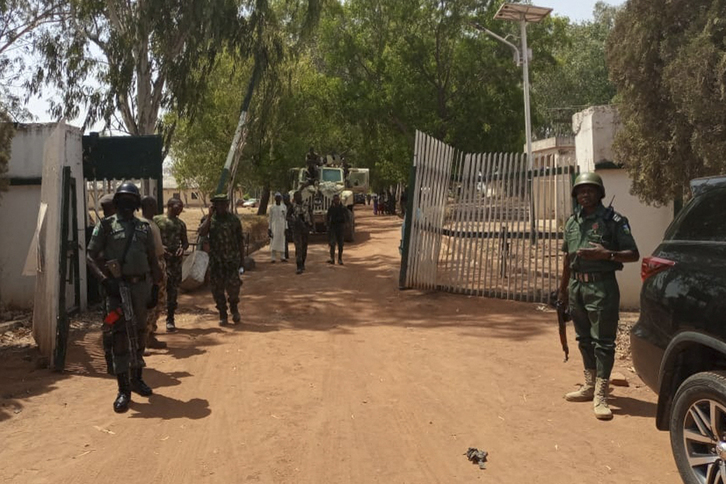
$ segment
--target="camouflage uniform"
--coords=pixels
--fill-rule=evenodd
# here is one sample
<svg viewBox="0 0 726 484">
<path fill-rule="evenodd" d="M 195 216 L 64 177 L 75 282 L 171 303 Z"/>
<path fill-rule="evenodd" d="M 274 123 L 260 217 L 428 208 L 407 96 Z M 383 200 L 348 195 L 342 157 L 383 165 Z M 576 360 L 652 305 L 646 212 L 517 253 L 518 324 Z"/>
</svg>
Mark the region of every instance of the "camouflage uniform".
<svg viewBox="0 0 726 484">
<path fill-rule="evenodd" d="M 237 313 L 237 308 L 241 283 L 238 271 L 242 263 L 241 257 L 243 240 L 241 223 L 235 214 L 227 213 L 222 215 L 214 213 L 212 217 L 209 231 L 211 286 L 212 294 L 218 310 L 222 313 L 226 313 L 225 290 L 228 297 L 229 306 L 233 313 Z"/>
<path fill-rule="evenodd" d="M 309 233 L 312 224 L 309 205 L 305 202 L 301 203 L 293 203 L 291 208 L 288 222 L 293 234 L 293 239 L 295 248 L 297 267 L 298 271 L 304 271 L 307 254 Z"/>
<path fill-rule="evenodd" d="M 180 218 L 170 218 L 166 215 L 158 215 L 153 218 L 160 230 L 163 243 L 166 249 L 164 257 L 166 264 L 166 296 L 167 318 L 173 320 L 173 316 L 177 306 L 178 287 L 181 283 L 182 269 L 182 257 L 174 255 L 178 249 L 182 247 L 182 235 L 185 234 L 187 229 L 185 224 Z"/>
<path fill-rule="evenodd" d="M 150 269 L 147 257 L 148 251 L 154 252 L 153 238 L 148 222 L 133 218 L 129 220 L 119 220 L 115 214 L 101 221 L 95 228 L 87 250 L 102 252 L 105 260 L 121 260 L 123 255 L 129 233 L 135 238 L 131 243 L 121 271 L 130 286 L 139 348 L 139 359 L 143 360 L 146 338 L 147 303 L 149 302 L 151 290 Z M 113 324 L 104 324 L 103 331 L 111 336 L 114 373 L 118 375 L 129 372 L 129 349 L 125 323 L 118 321 Z M 121 307 L 120 297 L 108 295 L 107 306 L 109 313 Z"/>
</svg>

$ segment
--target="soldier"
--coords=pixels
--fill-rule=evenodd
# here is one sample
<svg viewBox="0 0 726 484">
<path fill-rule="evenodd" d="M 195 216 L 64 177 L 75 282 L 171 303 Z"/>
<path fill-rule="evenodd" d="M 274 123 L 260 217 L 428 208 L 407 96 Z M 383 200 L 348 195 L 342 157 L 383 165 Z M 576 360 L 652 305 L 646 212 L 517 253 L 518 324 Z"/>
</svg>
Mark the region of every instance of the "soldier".
<svg viewBox="0 0 726 484">
<path fill-rule="evenodd" d="M 113 375 L 112 339 L 110 332 L 102 332 L 102 343 L 105 359 L 107 366 L 107 373 Z M 116 208 L 113 201 L 114 196 L 110 194 L 106 194 L 99 200 L 103 213 L 103 218 L 108 218 L 116 213 Z M 103 302 L 103 306 L 104 318 L 108 312 L 106 305 L 107 298 L 102 286 L 100 286 L 100 292 Z"/>
<path fill-rule="evenodd" d="M 305 270 L 305 265 L 307 254 L 309 233 L 312 225 L 311 210 L 309 204 L 303 202 L 301 191 L 296 191 L 293 196 L 293 203 L 291 208 L 290 215 L 288 220 L 293 234 L 297 266 L 296 274 L 302 274 Z"/>
<path fill-rule="evenodd" d="M 615 271 L 622 270 L 623 264 L 638 261 L 639 253 L 627 219 L 610 208 L 605 208 L 601 201 L 605 196 L 605 189 L 601 177 L 594 173 L 583 173 L 577 177 L 571 195 L 576 198 L 579 208 L 565 224 L 563 250 L 566 254 L 558 297 L 559 301 L 569 305 L 584 366 L 585 383 L 579 390 L 565 395 L 565 400 L 574 402 L 593 401 L 595 417 L 602 420 L 612 419 L 612 413 L 607 403 L 610 376 L 614 362 L 616 333 L 618 324 L 620 296 Z"/>
<path fill-rule="evenodd" d="M 99 201 L 99 205 L 100 203 L 102 209 L 104 218 L 109 217 L 115 214 L 116 210 L 113 201 L 114 196 L 110 194 L 105 194 Z"/>
<path fill-rule="evenodd" d="M 145 331 L 147 304 L 153 303 L 151 283 L 158 284 L 162 278 L 155 252 L 153 236 L 147 222 L 134 217 L 134 212 L 140 207 L 140 195 L 137 187 L 131 183 L 124 183 L 117 190 L 113 200 L 118 213 L 110 217 L 103 219 L 95 228 L 88 246 L 87 261 L 92 272 L 101 282 L 106 291 L 109 314 L 121 307 L 119 280 L 112 277 L 106 266 L 106 262 L 112 260 L 118 261 L 123 280 L 130 288 L 135 321 L 135 330 L 138 341 L 138 351 L 137 358 L 143 363 L 143 353 L 145 346 Z M 106 317 L 103 330 L 111 333 L 114 372 L 117 377 L 118 393 L 113 405 L 115 413 L 127 412 L 130 401 L 130 392 L 133 391 L 143 396 L 150 396 L 153 392 L 142 379 L 142 368 L 136 368 L 130 373 L 130 350 L 126 324 L 120 320 L 111 323 Z"/>
<path fill-rule="evenodd" d="M 154 238 L 155 251 L 162 276 L 162 280 L 158 287 L 158 295 L 156 298 L 156 305 L 148 308 L 146 330 L 147 332 L 146 347 L 154 349 L 163 349 L 167 347 L 166 343 L 157 339 L 155 333 L 157 330 L 157 321 L 160 314 L 162 305 L 166 299 L 166 273 L 165 250 L 159 227 L 153 220 L 157 213 L 157 202 L 155 198 L 150 196 L 144 196 L 141 201 L 142 216 L 148 222 Z"/>
<path fill-rule="evenodd" d="M 344 242 L 343 233 L 346 221 L 346 215 L 347 208 L 342 205 L 338 194 L 335 194 L 326 216 L 326 224 L 329 238 L 330 256 L 329 264 L 335 264 L 335 249 L 336 243 L 338 248 L 338 264 L 343 265 L 342 255 Z"/>
<path fill-rule="evenodd" d="M 199 235 L 204 236 L 209 236 L 210 252 L 210 264 L 212 292 L 220 318 L 219 322 L 220 326 L 228 325 L 227 306 L 224 295 L 226 291 L 234 325 L 242 321 L 238 309 L 240 288 L 241 284 L 238 272 L 244 261 L 244 246 L 241 223 L 237 216 L 228 212 L 229 199 L 226 194 L 218 194 L 210 198 L 213 204 L 209 210 L 209 215 L 199 229 Z"/>
<path fill-rule="evenodd" d="M 307 185 L 313 185 L 317 179 L 318 168 L 321 164 L 320 158 L 318 154 L 314 151 L 314 147 L 310 147 L 310 149 L 306 156 L 307 174 Z"/>
<path fill-rule="evenodd" d="M 159 227 L 165 250 L 166 274 L 167 278 L 166 283 L 167 312 L 166 327 L 167 332 L 176 332 L 175 319 L 175 311 L 177 307 L 178 288 L 181 282 L 181 270 L 183 255 L 189 245 L 187 237 L 187 229 L 185 224 L 179 217 L 184 207 L 183 201 L 173 197 L 168 200 L 166 214 L 154 217 L 154 221 Z"/>
</svg>

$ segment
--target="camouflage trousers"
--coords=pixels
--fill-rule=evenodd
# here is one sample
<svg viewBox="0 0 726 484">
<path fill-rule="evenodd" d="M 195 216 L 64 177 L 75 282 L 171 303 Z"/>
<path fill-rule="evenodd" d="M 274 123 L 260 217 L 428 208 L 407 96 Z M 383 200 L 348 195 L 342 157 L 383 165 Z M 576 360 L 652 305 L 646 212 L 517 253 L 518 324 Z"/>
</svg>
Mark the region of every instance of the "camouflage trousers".
<svg viewBox="0 0 726 484">
<path fill-rule="evenodd" d="M 157 322 L 166 304 L 166 283 L 167 279 L 166 270 L 166 264 L 164 258 L 159 258 L 159 264 L 162 275 L 162 280 L 159 285 L 158 302 L 156 306 L 148 310 L 147 317 L 147 322 L 146 326 L 147 334 L 149 337 L 157 331 Z"/>
<path fill-rule="evenodd" d="M 239 296 L 241 284 L 238 271 L 240 265 L 239 262 L 227 262 L 210 260 L 210 280 L 212 293 L 216 306 L 219 311 L 226 311 L 228 301 L 230 306 L 237 306 L 239 302 Z M 225 292 L 227 297 L 225 301 Z"/>
<path fill-rule="evenodd" d="M 182 273 L 182 257 L 165 256 L 166 266 L 166 300 L 167 314 L 171 313 L 172 315 L 177 306 L 178 288 L 181 283 Z"/>
<path fill-rule="evenodd" d="M 126 324 L 122 318 L 112 324 L 104 323 L 102 327 L 105 341 L 107 339 L 111 346 L 113 373 L 118 374 L 129 372 L 130 360 L 130 350 Z M 132 304 L 136 323 L 134 329 L 138 344 L 138 359 L 143 362 L 143 354 L 146 344 L 147 303 L 149 302 L 151 286 L 148 279 L 130 285 Z M 120 297 L 108 295 L 107 300 L 107 305 L 109 312 L 114 311 L 122 306 Z"/>
</svg>

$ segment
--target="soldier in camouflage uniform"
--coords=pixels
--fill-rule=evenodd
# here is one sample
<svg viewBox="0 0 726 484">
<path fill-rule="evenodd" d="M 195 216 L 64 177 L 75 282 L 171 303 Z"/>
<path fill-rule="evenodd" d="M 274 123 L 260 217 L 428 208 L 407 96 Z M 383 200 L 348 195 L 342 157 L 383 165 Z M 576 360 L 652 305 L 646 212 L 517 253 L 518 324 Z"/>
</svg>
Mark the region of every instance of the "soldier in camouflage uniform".
<svg viewBox="0 0 726 484">
<path fill-rule="evenodd" d="M 601 420 L 613 419 L 607 402 L 610 375 L 614 364 L 616 334 L 618 325 L 620 294 L 615 272 L 623 269 L 623 263 L 636 262 L 640 256 L 627 219 L 610 208 L 605 208 L 601 201 L 605 196 L 605 189 L 601 177 L 594 173 L 583 173 L 576 179 L 572 192 L 579 206 L 578 211 L 565 223 L 563 250 L 566 254 L 558 297 L 560 302 L 569 305 L 584 366 L 585 383 L 579 390 L 564 395 L 567 401 L 578 402 L 593 401 L 595 417 Z"/>
<path fill-rule="evenodd" d="M 113 199 L 118 212 L 111 217 L 105 218 L 95 227 L 92 237 L 88 245 L 87 262 L 91 271 L 103 285 L 107 295 L 107 307 L 110 314 L 118 314 L 118 309 L 121 308 L 120 283 L 124 282 L 130 289 L 135 321 L 134 332 L 137 338 L 139 352 L 136 356 L 141 360 L 143 367 L 143 352 L 145 347 L 146 319 L 147 306 L 154 305 L 156 294 L 151 284 L 158 285 L 161 279 L 161 273 L 157 263 L 154 241 L 148 222 L 135 217 L 134 213 L 140 206 L 140 195 L 137 187 L 131 183 L 124 183 L 119 187 Z M 105 318 L 103 327 L 103 331 L 111 334 L 113 369 L 118 381 L 118 393 L 113 405 L 115 413 L 127 412 L 132 391 L 144 396 L 152 395 L 152 391 L 142 379 L 142 368 L 135 368 L 130 372 L 130 359 L 129 337 L 126 324 L 121 320 L 112 320 Z M 106 263 L 111 260 L 117 260 L 120 266 L 122 281 L 115 279 L 107 268 Z"/>
<path fill-rule="evenodd" d="M 154 349 L 163 349 L 167 347 L 166 343 L 157 339 L 155 335 L 157 328 L 157 320 L 160 315 L 162 306 L 165 302 L 166 286 L 166 265 L 164 257 L 165 251 L 159 227 L 153 220 L 157 213 L 157 202 L 155 198 L 150 196 L 146 196 L 141 199 L 142 218 L 148 222 L 154 238 L 155 252 L 162 275 L 162 280 L 158 286 L 158 295 L 154 306 L 148 308 L 146 329 L 147 333 L 146 342 L 146 347 Z"/>
<path fill-rule="evenodd" d="M 168 333 L 176 331 L 175 320 L 175 312 L 177 305 L 178 288 L 181 282 L 183 254 L 188 247 L 187 230 L 185 223 L 179 218 L 184 206 L 182 201 L 177 198 L 170 198 L 167 203 L 167 214 L 154 217 L 154 221 L 159 227 L 165 250 L 166 274 L 167 278 L 166 287 L 166 298 L 167 314 L 166 327 Z"/>
<path fill-rule="evenodd" d="M 241 222 L 238 217 L 228 211 L 229 203 L 228 197 L 224 194 L 219 194 L 210 198 L 213 204 L 210 208 L 209 215 L 199 229 L 200 236 L 208 236 L 210 247 L 210 265 L 212 294 L 219 312 L 219 323 L 222 327 L 228 324 L 227 303 L 228 302 L 234 325 L 239 323 L 241 318 L 238 308 L 241 282 L 239 276 L 239 269 L 242 265 L 244 260 L 244 246 Z M 225 291 L 227 296 L 227 301 L 225 301 Z"/>
<path fill-rule="evenodd" d="M 288 224 L 292 231 L 295 248 L 297 267 L 296 273 L 300 274 L 305 271 L 305 265 L 307 254 L 309 233 L 312 226 L 311 210 L 309 204 L 304 202 L 300 191 L 296 191 L 293 196 L 293 203 L 288 218 Z"/>
</svg>

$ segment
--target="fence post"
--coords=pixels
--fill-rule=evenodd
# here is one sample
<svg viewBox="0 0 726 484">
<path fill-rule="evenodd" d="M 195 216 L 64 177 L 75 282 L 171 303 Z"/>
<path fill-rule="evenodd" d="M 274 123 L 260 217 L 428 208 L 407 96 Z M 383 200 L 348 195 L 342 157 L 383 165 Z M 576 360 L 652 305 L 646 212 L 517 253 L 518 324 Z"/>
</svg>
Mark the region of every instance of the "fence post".
<svg viewBox="0 0 726 484">
<path fill-rule="evenodd" d="M 401 263 L 399 277 L 399 290 L 407 289 L 406 283 L 408 267 L 408 259 L 413 218 L 413 208 L 414 194 L 416 179 L 416 165 L 412 164 L 409 175 L 408 185 L 406 189 L 407 194 L 406 211 L 404 219 L 404 229 L 402 245 Z"/>
</svg>

